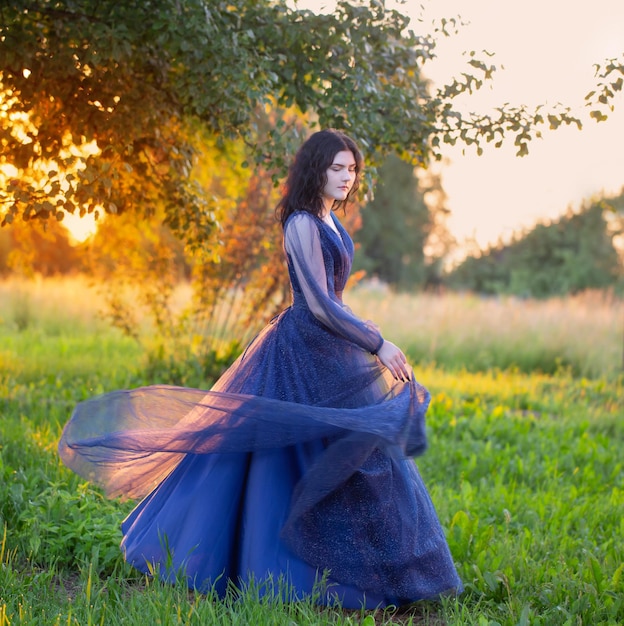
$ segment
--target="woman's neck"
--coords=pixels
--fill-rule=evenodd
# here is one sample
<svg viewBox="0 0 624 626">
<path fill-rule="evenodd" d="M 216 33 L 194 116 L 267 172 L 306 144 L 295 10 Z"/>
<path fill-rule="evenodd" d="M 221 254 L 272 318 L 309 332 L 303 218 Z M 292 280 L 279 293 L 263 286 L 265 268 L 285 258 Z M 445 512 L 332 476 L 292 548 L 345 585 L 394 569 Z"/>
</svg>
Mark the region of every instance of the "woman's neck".
<svg viewBox="0 0 624 626">
<path fill-rule="evenodd" d="M 321 219 L 326 219 L 331 213 L 333 206 L 334 200 L 330 198 L 324 198 L 321 213 L 320 215 Z"/>
</svg>

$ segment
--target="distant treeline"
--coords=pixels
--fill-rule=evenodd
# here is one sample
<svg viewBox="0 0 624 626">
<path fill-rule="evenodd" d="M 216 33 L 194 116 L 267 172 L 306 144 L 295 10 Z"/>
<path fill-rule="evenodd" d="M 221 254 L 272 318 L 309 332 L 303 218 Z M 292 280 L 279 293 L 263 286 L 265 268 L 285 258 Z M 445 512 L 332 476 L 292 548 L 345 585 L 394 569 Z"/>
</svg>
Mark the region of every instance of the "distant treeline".
<svg viewBox="0 0 624 626">
<path fill-rule="evenodd" d="M 483 251 L 477 256 L 470 256 L 444 277 L 444 284 L 451 289 L 459 289 L 484 294 L 509 294 L 525 297 L 543 298 L 580 292 L 584 290 L 612 288 L 624 291 L 624 274 L 621 249 L 619 255 L 613 240 L 622 236 L 624 217 L 624 193 L 616 198 L 584 205 L 578 212 L 569 212 L 557 220 L 550 223 L 539 224 L 526 233 L 516 235 L 510 243 L 500 243 Z"/>
<path fill-rule="evenodd" d="M 374 200 L 362 208 L 362 227 L 354 234 L 359 247 L 356 252 L 355 267 L 399 290 L 409 292 L 427 289 L 440 289 L 468 291 L 485 295 L 504 294 L 540 298 L 576 293 L 584 290 L 612 288 L 624 293 L 624 192 L 615 198 L 586 203 L 577 211 L 570 211 L 556 221 L 539 224 L 529 231 L 516 234 L 511 242 L 501 242 L 465 259 L 460 265 L 448 272 L 443 269 L 445 259 L 454 246 L 453 239 L 446 227 L 445 219 L 449 212 L 444 205 L 446 200 L 441 181 L 422 172 L 416 173 L 410 165 L 391 155 L 380 169 Z M 620 237 L 619 254 L 614 243 Z"/>
</svg>

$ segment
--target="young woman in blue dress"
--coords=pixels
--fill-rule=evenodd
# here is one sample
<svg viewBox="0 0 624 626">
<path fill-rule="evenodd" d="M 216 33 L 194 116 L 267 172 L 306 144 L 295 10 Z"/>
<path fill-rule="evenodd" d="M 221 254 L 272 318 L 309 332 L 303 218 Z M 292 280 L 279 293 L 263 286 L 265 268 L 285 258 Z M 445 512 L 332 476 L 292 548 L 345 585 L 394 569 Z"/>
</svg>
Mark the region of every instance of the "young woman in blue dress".
<svg viewBox="0 0 624 626">
<path fill-rule="evenodd" d="M 244 587 L 253 581 L 265 593 L 286 593 L 291 601 L 314 594 L 320 603 L 354 608 L 399 605 L 461 591 L 462 587 L 434 508 L 413 459 L 426 449 L 425 415 L 430 398 L 426 389 L 416 382 L 402 350 L 384 338 L 375 324 L 359 318 L 341 301 L 353 258 L 354 244 L 335 214 L 357 191 L 363 157 L 354 142 L 342 132 L 329 129 L 312 134 L 295 155 L 277 212 L 283 226 L 286 263 L 291 283 L 292 304 L 265 327 L 209 391 L 160 385 L 111 392 L 79 404 L 64 430 L 58 449 L 64 462 L 76 472 L 102 486 L 109 497 L 135 498 L 140 502 L 122 524 L 124 557 L 138 569 L 172 581 L 182 578 L 191 588 L 224 594 L 229 583 Z"/>
</svg>

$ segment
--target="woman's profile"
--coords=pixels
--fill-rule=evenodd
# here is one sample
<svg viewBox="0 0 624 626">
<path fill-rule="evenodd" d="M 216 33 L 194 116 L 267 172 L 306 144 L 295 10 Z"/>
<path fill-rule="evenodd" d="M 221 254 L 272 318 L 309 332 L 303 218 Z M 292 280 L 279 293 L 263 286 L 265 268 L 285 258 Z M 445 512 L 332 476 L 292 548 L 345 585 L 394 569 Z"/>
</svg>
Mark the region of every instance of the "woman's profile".
<svg viewBox="0 0 624 626">
<path fill-rule="evenodd" d="M 461 591 L 462 587 L 431 501 L 412 458 L 426 449 L 425 417 L 430 395 L 415 379 L 402 351 L 384 338 L 374 323 L 357 318 L 341 300 L 353 261 L 353 242 L 334 214 L 357 190 L 363 158 L 355 143 L 342 132 L 330 129 L 313 133 L 295 155 L 278 209 L 292 293 L 292 304 L 269 323 L 209 391 L 160 385 L 108 393 L 79 404 L 65 428 L 59 446 L 61 458 L 72 470 L 102 486 L 108 495 L 141 500 L 122 524 L 124 557 L 139 570 L 173 580 L 183 576 L 191 588 L 224 594 L 229 580 L 239 586 L 285 581 L 292 601 L 318 591 L 317 582 L 325 576 L 319 602 L 352 608 L 400 605 Z"/>
</svg>

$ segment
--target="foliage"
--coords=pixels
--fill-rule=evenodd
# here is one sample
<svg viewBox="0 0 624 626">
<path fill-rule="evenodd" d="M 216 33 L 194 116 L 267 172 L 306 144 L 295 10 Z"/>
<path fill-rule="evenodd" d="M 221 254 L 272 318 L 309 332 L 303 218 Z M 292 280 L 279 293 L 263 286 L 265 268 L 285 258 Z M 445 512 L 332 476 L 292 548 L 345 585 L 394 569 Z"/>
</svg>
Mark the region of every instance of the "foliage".
<svg viewBox="0 0 624 626">
<path fill-rule="evenodd" d="M 199 251 L 188 260 L 192 263 L 190 273 L 191 301 L 176 312 L 174 308 L 176 280 L 167 280 L 166 274 L 143 266 L 141 272 L 152 279 L 155 298 L 146 304 L 158 331 L 149 343 L 151 347 L 146 374 L 171 383 L 203 387 L 216 378 L 231 364 L 247 341 L 274 315 L 283 308 L 290 293 L 281 244 L 281 229 L 274 212 L 274 190 L 269 177 L 254 173 L 249 179 L 243 196 L 222 217 L 217 239 L 203 251 Z M 131 317 L 132 307 L 118 299 L 115 323 L 129 334 L 140 337 L 140 323 Z M 119 293 L 117 289 L 108 289 L 109 296 Z M 139 293 L 147 293 L 144 287 Z"/>
<path fill-rule="evenodd" d="M 221 194 L 226 199 L 215 216 L 220 226 L 209 233 L 205 247 L 191 252 L 183 247 L 170 228 L 163 224 L 161 212 L 145 218 L 130 212 L 104 221 L 90 243 L 89 264 L 90 272 L 105 293 L 108 316 L 116 326 L 139 341 L 146 341 L 142 327 L 148 314 L 152 330 L 147 339 L 150 352 L 149 369 L 155 376 L 165 377 L 178 384 L 193 382 L 201 386 L 218 375 L 236 357 L 241 346 L 273 315 L 282 308 L 289 292 L 281 245 L 281 232 L 274 208 L 277 203 L 276 191 L 267 172 L 260 165 L 253 170 L 239 166 L 249 152 L 243 144 L 233 142 L 220 154 L 229 161 L 229 167 L 219 169 L 209 139 L 203 136 L 198 142 L 198 157 L 193 172 L 194 180 L 207 196 Z M 190 302 L 177 302 L 176 291 L 182 280 L 193 294 Z"/>
<path fill-rule="evenodd" d="M 570 211 L 564 216 L 549 224 L 539 224 L 526 234 L 519 235 L 509 244 L 500 244 L 490 248 L 477 257 L 469 257 L 449 274 L 446 282 L 450 287 L 465 289 L 484 294 L 513 294 L 521 296 L 542 298 L 579 292 L 588 289 L 601 289 L 613 286 L 622 275 L 622 265 L 613 244 L 613 238 L 620 233 L 620 226 L 610 230 L 607 219 L 612 209 L 607 201 L 600 201 L 583 207 L 576 213 Z"/>
<path fill-rule="evenodd" d="M 595 64 L 595 74 L 598 81 L 596 90 L 590 92 L 585 96 L 586 106 L 593 109 L 590 113 L 590 117 L 599 122 L 604 121 L 608 118 L 608 114 L 613 111 L 614 107 L 613 100 L 617 93 L 622 92 L 624 85 L 624 57 L 607 59 L 603 64 Z M 558 125 L 557 120 L 551 120 L 551 124 L 556 128 Z"/>
<path fill-rule="evenodd" d="M 413 166 L 394 155 L 389 155 L 378 170 L 378 179 L 374 198 L 361 209 L 362 225 L 355 236 L 359 247 L 354 265 L 386 283 L 400 289 L 411 290 L 422 287 L 427 280 L 428 268 L 432 266 L 436 259 L 426 259 L 427 243 L 434 232 L 438 242 L 445 241 L 445 230 L 440 216 L 449 212 L 442 206 L 430 206 L 425 201 L 426 194 L 441 193 L 440 178 L 431 177 L 425 184 L 419 180 Z M 435 251 L 440 258 L 447 250 L 439 249 Z M 419 176 L 424 181 L 424 172 Z"/>
<path fill-rule="evenodd" d="M 57 274 L 65 274 L 78 271 L 82 268 L 82 255 L 80 249 L 72 245 L 67 230 L 56 221 L 27 223 L 20 221 L 13 224 L 11 228 L 0 231 L 0 275 L 8 275 L 11 271 L 27 275 L 35 273 L 45 276 L 51 276 Z"/>
<path fill-rule="evenodd" d="M 478 146 L 511 135 L 522 155 L 541 124 L 581 123 L 564 108 L 546 111 L 503 105 L 492 115 L 463 115 L 453 108 L 453 98 L 479 88 L 496 69 L 472 52 L 463 76 L 432 92 L 422 81 L 423 65 L 436 54 L 434 34 L 418 34 L 408 28 L 408 19 L 376 0 L 360 3 L 340 1 L 334 13 L 320 15 L 290 7 L 285 0 L 232 0 L 207 3 L 203 0 L 155 0 L 131 4 L 108 0 L 19 0 L 2 6 L 0 33 L 0 67 L 2 88 L 0 164 L 9 184 L 2 187 L 3 225 L 21 219 L 63 219 L 65 212 L 116 214 L 131 210 L 148 215 L 162 206 L 166 221 L 190 248 L 201 247 L 214 226 L 218 198 L 204 195 L 190 177 L 194 153 L 190 137 L 200 125 L 223 144 L 237 136 L 252 143 L 257 160 L 268 159 L 280 172 L 293 143 L 302 141 L 300 133 L 282 122 L 273 129 L 266 140 L 256 145 L 258 116 L 267 106 L 292 107 L 311 114 L 310 126 L 338 126 L 353 135 L 369 153 L 393 151 L 422 165 L 445 143 L 461 142 Z M 599 91 L 588 98 L 608 109 L 620 84 L 610 79 L 623 68 L 615 59 L 601 69 Z M 446 34 L 452 20 L 443 22 L 439 29 Z"/>
<path fill-rule="evenodd" d="M 129 213 L 102 222 L 96 234 L 89 243 L 86 264 L 89 274 L 105 296 L 106 305 L 105 313 L 112 323 L 131 337 L 139 340 L 141 334 L 139 320 L 144 318 L 146 310 L 150 314 L 152 329 L 156 337 L 166 340 L 171 334 L 175 326 L 175 314 L 172 308 L 172 297 L 177 284 L 191 274 L 181 243 L 161 221 L 162 214 L 158 213 L 150 217 L 144 217 Z"/>
<path fill-rule="evenodd" d="M 99 491 L 64 468 L 54 453 L 60 430 L 75 403 L 104 390 L 151 382 L 138 373 L 137 346 L 111 329 L 81 317 L 92 304 L 86 295 L 84 305 L 70 312 L 59 310 L 56 319 L 41 319 L 47 306 L 35 306 L 32 325 L 16 334 L 11 324 L 0 323 L 0 413 L 0 621 L 27 625 L 76 623 L 137 624 L 153 623 L 250 624 L 382 624 L 516 625 L 617 624 L 624 620 L 624 605 L 621 593 L 624 555 L 621 546 L 623 497 L 621 449 L 624 438 L 621 417 L 623 378 L 587 380 L 561 372 L 555 376 L 511 372 L 451 373 L 437 367 L 417 368 L 417 378 L 431 390 L 433 399 L 429 414 L 430 450 L 417 461 L 441 519 L 467 592 L 439 603 L 419 603 L 407 613 L 348 611 L 316 608 L 313 601 L 287 604 L 278 599 L 259 598 L 257 585 L 220 601 L 212 595 L 189 594 L 184 585 L 168 585 L 140 576 L 121 563 L 118 525 L 132 504 L 104 500 Z M 397 321 L 412 333 L 411 316 Z"/>
<path fill-rule="evenodd" d="M 193 276 L 195 286 L 194 317 L 195 331 L 201 341 L 207 338 L 220 339 L 227 343 L 234 338 L 243 344 L 259 330 L 258 325 L 265 322 L 283 308 L 290 293 L 288 279 L 281 242 L 281 226 L 275 215 L 277 197 L 269 176 L 261 168 L 250 175 L 243 197 L 222 218 L 218 242 L 196 255 Z"/>
</svg>

